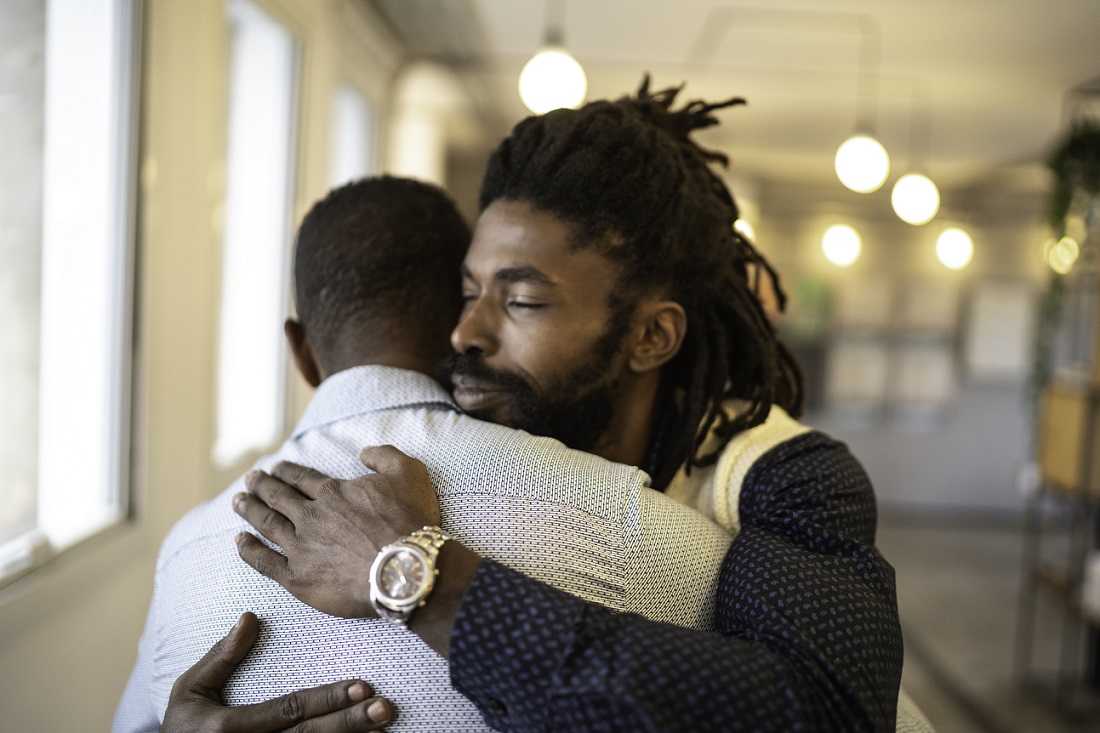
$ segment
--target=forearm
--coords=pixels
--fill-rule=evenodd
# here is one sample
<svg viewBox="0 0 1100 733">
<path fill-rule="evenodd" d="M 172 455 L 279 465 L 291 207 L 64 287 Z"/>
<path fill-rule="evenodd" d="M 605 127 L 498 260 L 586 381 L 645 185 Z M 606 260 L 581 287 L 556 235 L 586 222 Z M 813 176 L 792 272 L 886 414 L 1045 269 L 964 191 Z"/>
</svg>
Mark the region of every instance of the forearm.
<svg viewBox="0 0 1100 733">
<path fill-rule="evenodd" d="M 809 633 L 783 619 L 732 635 L 694 631 L 612 611 L 584 602 L 487 560 L 477 574 L 457 620 L 452 641 L 452 685 L 478 705 L 489 725 L 507 731 L 555 729 L 582 730 L 604 727 L 638 730 L 705 730 L 785 731 L 801 727 L 814 730 L 887 730 L 892 724 L 891 705 L 896 702 L 897 682 L 883 682 L 862 667 L 875 665 L 876 653 L 886 658 L 879 666 L 894 670 L 893 651 L 901 642 L 888 629 L 883 647 L 844 661 L 847 653 L 835 654 L 824 644 L 832 623 L 815 620 Z M 889 600 L 872 600 L 871 605 L 890 616 Z M 827 600 L 839 606 L 842 599 Z"/>
</svg>

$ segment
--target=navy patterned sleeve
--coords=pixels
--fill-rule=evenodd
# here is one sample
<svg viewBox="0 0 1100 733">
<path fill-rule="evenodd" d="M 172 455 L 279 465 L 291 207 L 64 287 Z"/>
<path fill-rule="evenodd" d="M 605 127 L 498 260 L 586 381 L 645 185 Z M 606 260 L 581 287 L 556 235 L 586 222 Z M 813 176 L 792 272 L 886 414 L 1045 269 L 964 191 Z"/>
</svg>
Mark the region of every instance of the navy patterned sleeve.
<svg viewBox="0 0 1100 733">
<path fill-rule="evenodd" d="M 460 610 L 451 642 L 451 683 L 479 707 L 487 723 L 502 731 L 590 730 L 687 731 L 893 731 L 902 662 L 902 646 L 892 568 L 873 546 L 876 516 L 873 492 L 863 469 L 842 444 L 814 431 L 771 449 L 746 474 L 740 501 L 741 529 L 724 561 L 718 586 L 718 633 L 700 632 L 615 613 L 560 592 L 491 561 L 483 562 Z"/>
</svg>

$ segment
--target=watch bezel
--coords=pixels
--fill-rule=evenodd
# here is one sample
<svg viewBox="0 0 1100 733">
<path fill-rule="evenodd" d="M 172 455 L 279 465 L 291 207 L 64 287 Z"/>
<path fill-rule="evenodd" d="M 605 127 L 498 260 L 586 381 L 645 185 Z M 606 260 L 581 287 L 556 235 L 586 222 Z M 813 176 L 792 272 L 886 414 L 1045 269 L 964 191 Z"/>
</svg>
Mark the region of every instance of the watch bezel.
<svg viewBox="0 0 1100 733">
<path fill-rule="evenodd" d="M 375 558 L 370 571 L 370 599 L 380 616 L 392 622 L 405 625 L 411 612 L 425 603 L 427 597 L 433 589 L 438 570 L 434 561 L 421 546 L 403 539 L 383 548 Z M 413 554 L 425 569 L 424 579 L 414 593 L 407 598 L 399 599 L 388 594 L 384 589 L 381 577 L 382 569 L 390 558 L 401 552 L 407 552 Z"/>
</svg>

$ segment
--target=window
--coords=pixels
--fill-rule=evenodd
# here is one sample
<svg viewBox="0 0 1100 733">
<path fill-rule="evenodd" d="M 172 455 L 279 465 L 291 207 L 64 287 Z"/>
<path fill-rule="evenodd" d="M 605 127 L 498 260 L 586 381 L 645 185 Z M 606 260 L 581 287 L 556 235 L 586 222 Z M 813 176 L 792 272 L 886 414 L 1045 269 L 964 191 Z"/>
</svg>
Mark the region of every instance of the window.
<svg viewBox="0 0 1100 733">
<path fill-rule="evenodd" d="M 372 149 L 373 122 L 371 106 L 366 97 L 354 86 L 344 83 L 337 87 L 333 96 L 333 118 L 330 157 L 330 184 L 335 187 L 367 175 L 373 170 Z"/>
<path fill-rule="evenodd" d="M 0 70 L 0 129 L 6 130 L 0 149 L 0 256 L 4 263 L 0 285 L 0 328 L 6 337 L 0 345 L 0 520 L 0 584 L 124 517 L 127 507 L 127 477 L 132 258 L 135 79 L 135 6 L 128 0 L 51 0 L 0 4 L 0 47 L 21 61 Z"/>
<path fill-rule="evenodd" d="M 253 451 L 262 450 L 281 437 L 285 427 L 287 356 L 281 328 L 286 312 L 291 214 L 296 63 L 294 36 L 267 13 L 249 0 L 231 0 L 228 4 L 231 25 L 230 88 L 225 227 L 221 296 L 218 384 L 218 416 L 214 460 L 222 466 L 230 466 Z"/>
</svg>

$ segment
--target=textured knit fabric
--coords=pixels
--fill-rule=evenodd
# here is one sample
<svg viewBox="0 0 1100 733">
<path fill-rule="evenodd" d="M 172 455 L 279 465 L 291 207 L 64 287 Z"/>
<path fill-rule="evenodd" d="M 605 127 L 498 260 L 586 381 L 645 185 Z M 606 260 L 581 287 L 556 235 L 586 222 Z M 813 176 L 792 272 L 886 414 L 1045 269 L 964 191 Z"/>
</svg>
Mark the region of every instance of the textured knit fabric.
<svg viewBox="0 0 1100 733">
<path fill-rule="evenodd" d="M 310 465 L 336 477 L 352 478 L 365 472 L 357 456 L 364 445 L 392 444 L 425 463 L 440 497 L 445 529 L 473 549 L 516 570 L 603 605 L 697 628 L 713 628 L 716 579 L 730 540 L 728 534 L 693 511 L 645 487 L 645 473 L 566 448 L 560 443 L 462 416 L 440 385 L 417 373 L 381 367 L 360 367 L 331 376 L 321 385 L 292 436 L 275 455 L 257 462 L 264 469 L 280 458 Z M 229 630 L 242 611 L 253 610 L 261 620 L 260 639 L 222 693 L 230 705 L 255 702 L 321 683 L 361 677 L 394 703 L 399 715 L 391 731 L 470 731 L 487 729 L 476 707 L 450 687 L 448 664 L 411 633 L 375 619 L 338 619 L 309 608 L 238 559 L 234 535 L 249 528 L 231 509 L 231 497 L 244 488 L 239 480 L 216 498 L 192 511 L 173 528 L 160 550 L 152 600 L 136 665 L 115 719 L 115 731 L 158 730 L 173 681 Z"/>
<path fill-rule="evenodd" d="M 765 422 L 732 437 L 722 450 L 716 462 L 710 466 L 694 467 L 689 472 L 682 466 L 665 490 L 666 495 L 695 509 L 733 533 L 740 530 L 739 506 L 741 489 L 746 475 L 762 456 L 776 446 L 811 430 L 792 418 L 781 408 L 773 405 Z M 719 437 L 712 432 L 701 447 L 703 454 L 713 453 L 721 444 Z M 738 410 L 738 402 L 730 401 L 726 407 L 732 413 Z"/>
<path fill-rule="evenodd" d="M 491 562 L 483 562 L 467 593 L 451 638 L 452 682 L 475 701 L 494 728 L 511 731 L 893 731 L 903 657 L 893 570 L 873 546 L 876 518 L 873 493 L 865 473 L 843 444 L 814 431 L 781 442 L 753 463 L 740 486 L 740 529 L 723 564 L 718 590 L 718 634 L 691 631 L 588 605 Z"/>
</svg>

